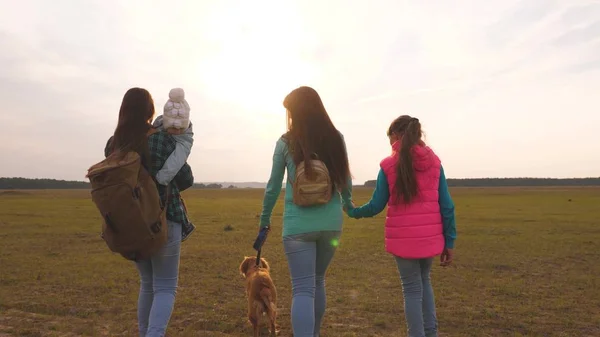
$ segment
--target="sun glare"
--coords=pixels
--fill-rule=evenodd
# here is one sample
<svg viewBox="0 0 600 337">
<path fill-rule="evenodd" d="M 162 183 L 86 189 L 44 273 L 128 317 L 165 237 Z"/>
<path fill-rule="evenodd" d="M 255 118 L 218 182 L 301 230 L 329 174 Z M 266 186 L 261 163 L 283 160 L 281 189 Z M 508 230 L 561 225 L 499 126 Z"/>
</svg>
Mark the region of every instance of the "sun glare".
<svg viewBox="0 0 600 337">
<path fill-rule="evenodd" d="M 208 37 L 217 47 L 209 53 L 210 57 L 202 62 L 199 77 L 201 78 L 207 94 L 214 98 L 238 105 L 245 110 L 268 114 L 273 113 L 281 117 L 283 99 L 288 92 L 299 85 L 309 84 L 314 75 L 314 67 L 302 58 L 302 47 L 308 36 L 303 33 L 302 23 L 289 3 L 280 1 L 262 1 L 258 2 L 242 2 L 238 8 L 224 8 L 212 17 L 213 21 L 209 26 Z"/>
</svg>

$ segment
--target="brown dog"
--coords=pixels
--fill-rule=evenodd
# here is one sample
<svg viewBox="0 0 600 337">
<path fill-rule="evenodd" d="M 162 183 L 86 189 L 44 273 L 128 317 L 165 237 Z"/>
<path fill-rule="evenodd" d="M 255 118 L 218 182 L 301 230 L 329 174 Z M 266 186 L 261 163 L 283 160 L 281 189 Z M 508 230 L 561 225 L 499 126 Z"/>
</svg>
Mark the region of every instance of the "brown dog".
<svg viewBox="0 0 600 337">
<path fill-rule="evenodd" d="M 246 280 L 246 294 L 248 298 L 248 318 L 253 327 L 255 337 L 259 337 L 259 319 L 265 314 L 268 316 L 270 325 L 270 336 L 276 336 L 276 320 L 277 310 L 276 303 L 277 295 L 275 286 L 270 275 L 270 267 L 267 261 L 263 258 L 260 259 L 260 265 L 256 267 L 256 257 L 245 257 L 239 268 L 241 274 Z"/>
</svg>

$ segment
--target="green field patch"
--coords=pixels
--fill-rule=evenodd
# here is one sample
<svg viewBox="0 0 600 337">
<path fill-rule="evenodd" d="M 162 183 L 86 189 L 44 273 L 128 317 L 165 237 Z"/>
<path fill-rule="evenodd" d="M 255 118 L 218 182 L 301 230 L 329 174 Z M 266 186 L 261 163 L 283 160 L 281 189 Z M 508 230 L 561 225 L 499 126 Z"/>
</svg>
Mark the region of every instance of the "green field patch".
<svg viewBox="0 0 600 337">
<path fill-rule="evenodd" d="M 434 265 L 432 272 L 441 337 L 484 336 L 600 336 L 600 222 L 600 188 L 452 188 L 456 206 L 458 235 L 455 264 L 447 269 Z M 110 252 L 100 237 L 101 219 L 86 190 L 44 190 L 0 194 L 0 336 L 136 336 L 136 304 L 139 280 L 135 266 Z M 168 336 L 251 336 L 251 329 L 247 322 L 244 283 L 237 269 L 244 256 L 256 254 L 252 247 L 256 235 L 264 191 L 256 189 L 192 190 L 184 193 L 190 217 L 198 229 L 182 246 L 179 288 Z M 338 249 L 327 275 L 328 308 L 323 324 L 323 336 L 406 336 L 400 281 L 393 258 L 384 251 L 384 213 L 374 218 L 357 220 L 346 219 Z M 271 263 L 272 275 L 278 290 L 280 336 L 291 336 L 290 312 L 291 288 L 288 269 L 281 241 L 282 201 L 275 206 L 271 232 L 262 254 Z M 369 200 L 372 189 L 356 188 L 354 198 L 357 205 Z"/>
</svg>

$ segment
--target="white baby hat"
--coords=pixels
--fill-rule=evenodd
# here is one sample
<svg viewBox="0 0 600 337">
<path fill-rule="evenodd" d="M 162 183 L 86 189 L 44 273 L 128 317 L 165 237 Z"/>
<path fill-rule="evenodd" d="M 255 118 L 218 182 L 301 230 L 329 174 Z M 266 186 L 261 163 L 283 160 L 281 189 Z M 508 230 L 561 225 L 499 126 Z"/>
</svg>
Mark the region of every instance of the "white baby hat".
<svg viewBox="0 0 600 337">
<path fill-rule="evenodd" d="M 173 88 L 169 93 L 169 99 L 164 106 L 163 121 L 164 128 L 188 129 L 190 123 L 189 119 L 190 109 L 189 105 L 185 99 L 185 94 L 183 89 L 179 88 Z"/>
</svg>

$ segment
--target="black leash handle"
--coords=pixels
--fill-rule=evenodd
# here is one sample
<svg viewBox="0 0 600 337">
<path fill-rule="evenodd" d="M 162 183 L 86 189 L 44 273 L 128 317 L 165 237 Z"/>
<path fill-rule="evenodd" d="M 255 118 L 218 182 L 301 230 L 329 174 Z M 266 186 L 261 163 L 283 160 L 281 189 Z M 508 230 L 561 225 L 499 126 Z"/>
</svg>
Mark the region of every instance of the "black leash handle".
<svg viewBox="0 0 600 337">
<path fill-rule="evenodd" d="M 255 263 L 256 267 L 260 267 L 260 262 L 262 247 L 267 238 L 270 228 L 268 225 L 260 230 L 259 234 L 253 246 L 256 251 L 257 249 L 256 261 Z"/>
<path fill-rule="evenodd" d="M 257 251 L 256 262 L 256 267 L 259 267 L 260 264 L 261 252 L 262 249 L 260 249 Z"/>
</svg>

